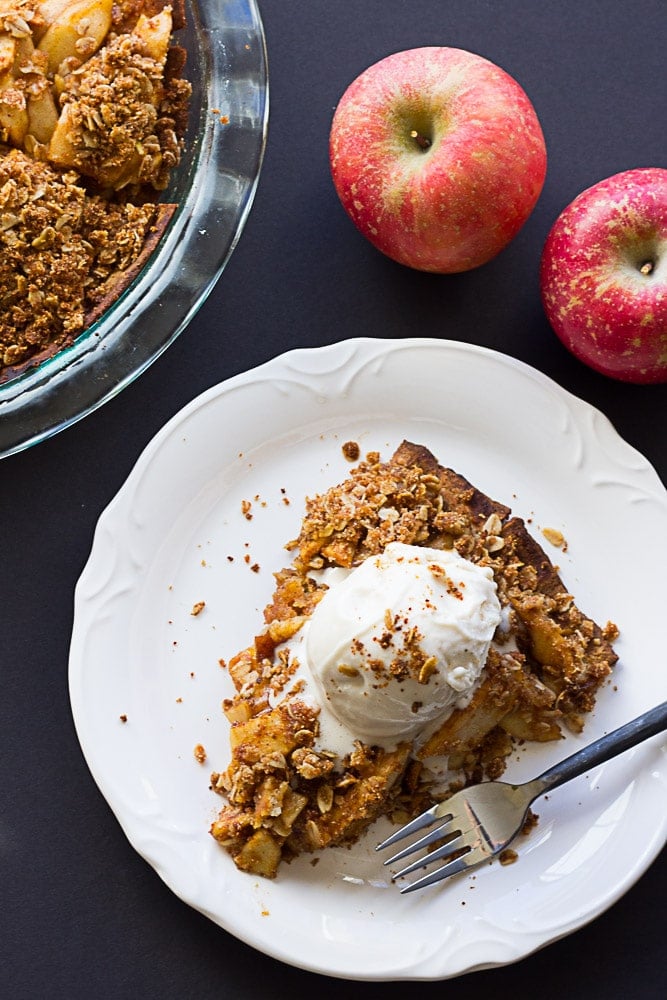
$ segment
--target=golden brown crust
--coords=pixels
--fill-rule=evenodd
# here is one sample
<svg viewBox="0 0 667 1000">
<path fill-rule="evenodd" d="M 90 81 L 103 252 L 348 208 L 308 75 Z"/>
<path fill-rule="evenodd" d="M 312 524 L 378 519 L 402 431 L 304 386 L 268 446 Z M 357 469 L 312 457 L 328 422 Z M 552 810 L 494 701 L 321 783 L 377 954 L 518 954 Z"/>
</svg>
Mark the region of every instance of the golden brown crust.
<svg viewBox="0 0 667 1000">
<path fill-rule="evenodd" d="M 146 231 L 140 253 L 126 269 L 112 273 L 103 284 L 95 288 L 90 297 L 90 305 L 84 316 L 84 329 L 90 327 L 120 296 L 141 272 L 147 261 L 152 255 L 163 236 L 177 208 L 176 204 L 159 203 L 155 208 L 149 227 Z"/>
<path fill-rule="evenodd" d="M 392 457 L 392 462 L 407 467 L 418 467 L 424 471 L 439 476 L 440 490 L 449 510 L 461 512 L 479 518 L 486 519 L 495 512 L 503 521 L 511 511 L 506 505 L 493 500 L 484 494 L 460 474 L 450 469 L 442 467 L 430 451 L 424 447 L 404 440 Z"/>
</svg>

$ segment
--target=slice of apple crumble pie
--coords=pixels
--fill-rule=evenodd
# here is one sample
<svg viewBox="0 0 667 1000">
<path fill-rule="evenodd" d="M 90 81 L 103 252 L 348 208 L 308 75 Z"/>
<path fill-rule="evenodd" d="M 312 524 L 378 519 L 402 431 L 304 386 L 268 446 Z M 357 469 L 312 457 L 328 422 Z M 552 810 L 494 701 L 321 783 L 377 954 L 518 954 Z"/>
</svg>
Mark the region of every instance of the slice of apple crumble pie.
<svg viewBox="0 0 667 1000">
<path fill-rule="evenodd" d="M 556 741 L 565 729 L 579 732 L 617 658 L 610 644 L 618 633 L 610 622 L 602 629 L 578 608 L 547 555 L 508 507 L 487 497 L 456 472 L 442 467 L 426 448 L 404 441 L 387 462 L 370 453 L 343 483 L 307 501 L 299 537 L 286 546 L 294 555 L 290 565 L 277 574 L 274 596 L 264 613 L 265 627 L 251 645 L 227 664 L 237 694 L 222 704 L 230 727 L 231 761 L 225 771 L 212 774 L 212 788 L 227 800 L 210 830 L 241 870 L 274 878 L 281 861 L 328 846 L 353 842 L 381 815 L 399 823 L 427 808 L 448 787 L 499 776 L 516 741 Z"/>
</svg>

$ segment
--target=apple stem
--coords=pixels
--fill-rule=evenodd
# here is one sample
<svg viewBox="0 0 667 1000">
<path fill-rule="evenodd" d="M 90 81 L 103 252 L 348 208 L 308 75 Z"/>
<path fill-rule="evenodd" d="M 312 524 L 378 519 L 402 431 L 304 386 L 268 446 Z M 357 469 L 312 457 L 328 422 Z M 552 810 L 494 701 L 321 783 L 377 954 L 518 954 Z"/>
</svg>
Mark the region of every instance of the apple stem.
<svg viewBox="0 0 667 1000">
<path fill-rule="evenodd" d="M 655 266 L 653 261 L 647 260 L 649 261 L 644 262 L 640 268 L 640 272 L 644 275 L 650 275 L 653 271 Z"/>
<path fill-rule="evenodd" d="M 422 135 L 416 130 L 412 130 L 410 133 L 411 138 L 413 138 L 419 147 L 424 150 L 429 148 L 432 145 L 429 139 Z"/>
</svg>

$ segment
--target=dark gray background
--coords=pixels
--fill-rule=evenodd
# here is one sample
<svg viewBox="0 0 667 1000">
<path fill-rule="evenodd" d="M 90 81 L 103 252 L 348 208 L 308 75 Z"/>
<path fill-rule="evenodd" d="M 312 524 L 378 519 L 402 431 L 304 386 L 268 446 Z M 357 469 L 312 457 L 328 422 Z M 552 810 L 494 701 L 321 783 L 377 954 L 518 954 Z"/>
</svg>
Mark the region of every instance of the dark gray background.
<svg viewBox="0 0 667 1000">
<path fill-rule="evenodd" d="M 540 308 L 537 278 L 540 251 L 552 221 L 579 191 L 612 173 L 637 166 L 665 166 L 665 8 L 661 0 L 555 0 L 551 4 L 527 0 L 264 0 L 263 7 L 271 74 L 271 120 L 264 169 L 245 233 L 217 288 L 187 331 L 147 373 L 101 410 L 40 446 L 0 462 L 0 790 L 0 995 L 15 998 L 180 998 L 291 997 L 313 989 L 319 997 L 381 998 L 478 996 L 491 991 L 496 998 L 663 998 L 667 993 L 664 934 L 667 863 L 665 853 L 627 895 L 594 923 L 516 965 L 441 984 L 345 984 L 281 965 L 237 941 L 179 901 L 131 848 L 89 775 L 73 732 L 66 681 L 74 586 L 88 554 L 97 517 L 120 487 L 143 448 L 165 421 L 203 389 L 292 347 L 324 345 L 351 336 L 439 336 L 493 347 L 532 364 L 607 414 L 623 437 L 645 454 L 667 480 L 667 388 L 623 385 L 593 373 L 567 354 L 550 330 Z M 428 43 L 466 47 L 500 64 L 526 88 L 541 119 L 549 151 L 549 171 L 542 196 L 526 227 L 498 259 L 476 272 L 454 277 L 428 276 L 404 269 L 384 258 L 359 236 L 336 199 L 328 172 L 327 139 L 333 109 L 344 88 L 363 68 L 392 51 Z"/>
</svg>

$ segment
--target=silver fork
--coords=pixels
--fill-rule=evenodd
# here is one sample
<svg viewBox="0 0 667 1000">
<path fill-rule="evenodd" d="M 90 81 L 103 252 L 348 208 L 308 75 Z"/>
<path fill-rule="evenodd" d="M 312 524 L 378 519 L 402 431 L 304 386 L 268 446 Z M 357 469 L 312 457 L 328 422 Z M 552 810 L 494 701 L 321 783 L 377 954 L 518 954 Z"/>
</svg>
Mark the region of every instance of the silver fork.
<svg viewBox="0 0 667 1000">
<path fill-rule="evenodd" d="M 536 798 L 645 740 L 667 729 L 667 701 L 575 753 L 532 780 L 522 784 L 488 781 L 466 788 L 432 807 L 404 826 L 377 846 L 376 850 L 380 851 L 436 824 L 433 829 L 386 860 L 384 865 L 390 865 L 434 844 L 438 845 L 391 877 L 396 880 L 438 861 L 444 861 L 443 865 L 400 889 L 402 893 L 411 892 L 441 881 L 453 875 L 467 871 L 496 856 L 506 849 L 524 825 L 529 807 Z"/>
</svg>

